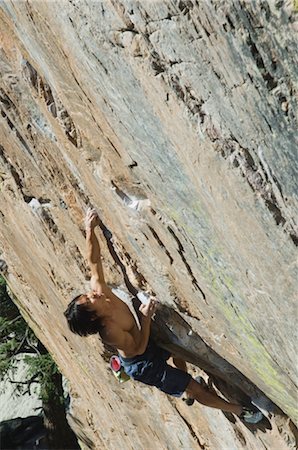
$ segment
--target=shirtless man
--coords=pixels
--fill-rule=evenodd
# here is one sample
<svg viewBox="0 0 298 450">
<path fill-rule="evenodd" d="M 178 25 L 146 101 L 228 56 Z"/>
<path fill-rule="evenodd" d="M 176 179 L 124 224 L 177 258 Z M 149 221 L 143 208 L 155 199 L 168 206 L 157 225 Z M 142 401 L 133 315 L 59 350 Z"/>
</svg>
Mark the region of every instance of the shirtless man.
<svg viewBox="0 0 298 450">
<path fill-rule="evenodd" d="M 70 302 L 64 314 L 68 322 L 71 331 L 82 336 L 98 333 L 104 342 L 117 348 L 122 365 L 126 373 L 132 378 L 149 385 L 155 386 L 162 391 L 170 395 L 179 397 L 185 392 L 188 398 L 197 400 L 201 404 L 238 415 L 245 421 L 251 423 L 256 423 L 262 418 L 262 414 L 246 408 L 238 404 L 230 403 L 211 392 L 203 385 L 193 379 L 187 372 L 186 363 L 181 359 L 173 357 L 175 368 L 167 364 L 171 353 L 156 345 L 150 338 L 150 330 L 151 320 L 157 308 L 157 302 L 152 299 L 146 305 L 142 304 L 139 309 L 141 314 L 140 329 L 127 305 L 115 295 L 107 285 L 105 281 L 101 259 L 100 246 L 94 230 L 99 223 L 99 219 L 95 210 L 89 209 L 86 216 L 86 237 L 88 262 L 91 270 L 91 291 L 78 296 Z"/>
</svg>

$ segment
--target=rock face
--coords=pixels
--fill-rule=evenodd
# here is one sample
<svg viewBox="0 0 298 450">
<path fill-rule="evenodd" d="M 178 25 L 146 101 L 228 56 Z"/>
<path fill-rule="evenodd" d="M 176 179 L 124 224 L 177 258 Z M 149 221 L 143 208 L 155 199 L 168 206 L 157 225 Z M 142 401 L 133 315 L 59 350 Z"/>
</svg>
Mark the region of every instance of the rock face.
<svg viewBox="0 0 298 450">
<path fill-rule="evenodd" d="M 10 371 L 9 376 L 5 380 L 0 382 L 0 404 L 5 406 L 1 407 L 0 416 L 0 424 L 4 421 L 19 418 L 25 418 L 29 416 L 37 415 L 42 410 L 42 403 L 38 396 L 39 392 L 39 386 L 37 390 L 36 385 L 29 392 L 24 393 L 21 395 L 16 395 L 16 385 L 10 382 L 10 379 L 20 381 L 24 381 L 28 379 L 27 372 L 29 367 L 24 363 L 23 357 L 19 356 L 15 361 L 15 365 L 18 369 L 14 372 Z"/>
<path fill-rule="evenodd" d="M 7 264 L 6 277 L 28 322 L 49 350 L 72 385 L 77 424 L 84 428 L 80 436 L 87 446 L 96 448 L 147 449 L 237 449 L 294 448 L 294 426 L 290 419 L 297 422 L 297 355 L 295 257 L 297 238 L 294 215 L 297 204 L 297 171 L 295 137 L 295 78 L 297 74 L 295 19 L 292 2 L 184 1 L 107 1 L 17 2 L 3 0 L 0 11 L 1 130 L 0 153 L 0 219 L 1 259 Z M 98 209 L 102 222 L 101 238 L 107 280 L 127 291 L 150 290 L 163 303 L 155 323 L 155 335 L 167 346 L 191 362 L 193 375 L 203 368 L 218 389 L 230 399 L 250 395 L 269 418 L 265 432 L 247 427 L 217 411 L 196 405 L 191 409 L 151 388 L 130 382 L 120 386 L 109 372 L 105 348 L 97 338 L 80 339 L 67 331 L 62 313 L 72 295 L 88 289 L 89 272 L 84 259 L 85 250 L 83 217 L 88 205 Z"/>
</svg>

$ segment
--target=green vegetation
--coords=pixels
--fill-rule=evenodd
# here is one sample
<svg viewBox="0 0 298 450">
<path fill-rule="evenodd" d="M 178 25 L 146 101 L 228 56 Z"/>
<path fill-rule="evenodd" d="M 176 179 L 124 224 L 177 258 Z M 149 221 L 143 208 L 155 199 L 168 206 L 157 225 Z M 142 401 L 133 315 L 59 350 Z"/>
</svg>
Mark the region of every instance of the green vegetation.
<svg viewBox="0 0 298 450">
<path fill-rule="evenodd" d="M 41 400 L 47 401 L 51 392 L 55 389 L 53 382 L 53 376 L 59 372 L 57 367 L 51 356 L 40 342 L 35 336 L 33 332 L 23 318 L 18 309 L 9 296 L 5 280 L 0 275 L 0 380 L 7 378 L 16 385 L 16 393 L 23 394 L 26 388 L 30 392 L 31 384 L 36 383 L 40 384 L 41 388 L 40 393 Z M 21 354 L 24 355 L 24 360 L 27 365 L 27 382 L 16 382 L 13 378 L 17 365 L 17 361 L 16 356 Z"/>
<path fill-rule="evenodd" d="M 39 395 L 42 402 L 44 424 L 48 432 L 47 438 L 49 448 L 54 449 L 79 449 L 76 438 L 69 426 L 66 417 L 62 384 L 62 376 L 59 371 L 57 366 L 51 356 L 41 342 L 39 341 L 23 318 L 18 309 L 11 299 L 7 289 L 6 283 L 4 278 L 0 276 L 0 380 L 9 379 L 16 387 L 16 394 L 21 395 L 27 392 L 29 393 L 32 386 L 39 387 Z M 24 381 L 14 379 L 14 375 L 17 367 L 17 356 L 22 354 L 27 366 L 27 379 Z"/>
</svg>

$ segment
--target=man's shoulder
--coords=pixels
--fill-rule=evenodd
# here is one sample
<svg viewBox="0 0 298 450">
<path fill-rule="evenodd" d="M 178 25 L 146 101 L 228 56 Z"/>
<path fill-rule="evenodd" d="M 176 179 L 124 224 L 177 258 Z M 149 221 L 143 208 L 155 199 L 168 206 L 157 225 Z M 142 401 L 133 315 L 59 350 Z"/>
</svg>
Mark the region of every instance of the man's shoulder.
<svg viewBox="0 0 298 450">
<path fill-rule="evenodd" d="M 101 337 L 105 342 L 109 344 L 110 342 L 108 341 L 114 341 L 118 339 L 116 338 L 121 336 L 121 331 L 114 321 L 110 319 L 104 319 L 102 323 L 102 328 L 100 334 Z"/>
</svg>

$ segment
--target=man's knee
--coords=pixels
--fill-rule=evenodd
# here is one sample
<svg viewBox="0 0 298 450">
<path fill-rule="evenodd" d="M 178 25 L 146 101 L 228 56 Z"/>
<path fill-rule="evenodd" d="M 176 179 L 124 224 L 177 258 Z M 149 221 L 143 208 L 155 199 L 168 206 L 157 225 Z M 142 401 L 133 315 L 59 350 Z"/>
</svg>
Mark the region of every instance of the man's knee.
<svg viewBox="0 0 298 450">
<path fill-rule="evenodd" d="M 191 397 L 196 399 L 201 402 L 205 400 L 206 394 L 208 395 L 208 389 L 206 389 L 206 387 L 196 381 L 192 378 L 191 379 L 186 389 L 186 393 Z"/>
<path fill-rule="evenodd" d="M 180 358 L 176 357 L 177 356 L 172 355 L 173 362 L 176 368 L 177 367 L 179 369 L 184 371 L 187 372 L 187 367 L 185 361 Z"/>
</svg>

